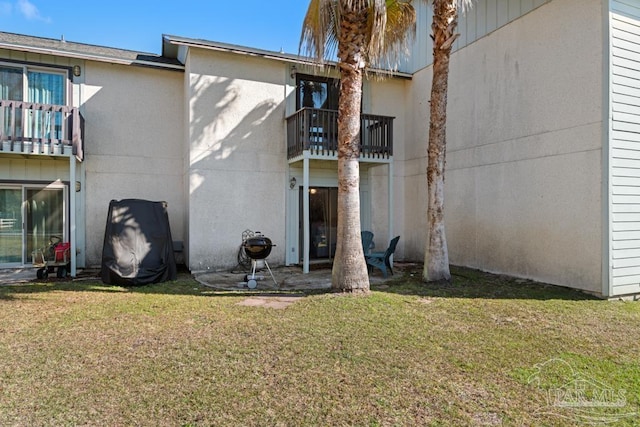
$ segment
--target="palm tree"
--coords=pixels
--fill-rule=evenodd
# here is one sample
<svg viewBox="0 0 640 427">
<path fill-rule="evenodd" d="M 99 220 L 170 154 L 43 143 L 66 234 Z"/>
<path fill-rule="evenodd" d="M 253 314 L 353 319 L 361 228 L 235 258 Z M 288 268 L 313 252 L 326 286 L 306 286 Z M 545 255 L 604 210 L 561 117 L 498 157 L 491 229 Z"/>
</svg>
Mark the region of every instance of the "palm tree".
<svg viewBox="0 0 640 427">
<path fill-rule="evenodd" d="M 425 259 L 423 273 L 423 281 L 450 280 L 448 252 L 444 223 L 444 188 L 446 141 L 446 115 L 448 84 L 449 64 L 452 46 L 458 35 L 456 31 L 459 10 L 469 6 L 472 0 L 430 0 L 433 7 L 432 37 L 433 41 L 433 70 L 430 106 L 430 126 L 429 131 L 427 175 L 428 197 L 427 219 L 428 223 L 428 236 L 425 251 Z"/>
<path fill-rule="evenodd" d="M 360 107 L 361 103 L 363 75 L 366 67 L 383 60 L 393 61 L 398 55 L 411 30 L 415 31 L 415 12 L 409 0 L 311 0 L 304 20 L 300 46 L 305 47 L 309 53 L 319 61 L 330 57 L 337 45 L 337 53 L 340 82 L 338 112 L 338 209 L 337 244 L 332 273 L 332 286 L 334 290 L 345 292 L 369 292 L 368 274 L 362 247 L 360 231 L 359 164 Z"/>
</svg>

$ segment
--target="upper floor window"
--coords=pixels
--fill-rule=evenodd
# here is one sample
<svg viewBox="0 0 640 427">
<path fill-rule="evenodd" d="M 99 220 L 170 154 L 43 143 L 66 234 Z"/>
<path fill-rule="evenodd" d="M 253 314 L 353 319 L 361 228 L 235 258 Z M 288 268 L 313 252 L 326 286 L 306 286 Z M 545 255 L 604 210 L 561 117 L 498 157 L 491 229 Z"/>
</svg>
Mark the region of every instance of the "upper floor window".
<svg viewBox="0 0 640 427">
<path fill-rule="evenodd" d="M 6 107 L 1 116 L 2 120 L 1 127 L 2 135 L 7 135 L 14 139 L 19 137 L 36 138 L 50 138 L 61 139 L 63 135 L 63 112 L 54 108 L 43 108 L 30 105 L 31 104 L 44 104 L 52 106 L 66 106 L 66 90 L 67 74 L 63 71 L 52 70 L 23 66 L 0 64 L 0 100 L 21 101 L 29 104 L 21 106 L 16 110 Z"/>
<path fill-rule="evenodd" d="M 65 101 L 66 73 L 26 67 L 18 67 L 14 66 L 0 65 L 0 97 L 6 100 L 23 101 L 35 103 L 58 105 L 65 105 Z"/>
<path fill-rule="evenodd" d="M 22 100 L 24 91 L 23 86 L 23 70 L 21 69 L 0 67 L 0 98 L 8 100 Z"/>
<path fill-rule="evenodd" d="M 339 91 L 338 84 L 338 80 L 335 79 L 304 75 L 297 75 L 297 95 L 296 110 L 306 107 L 331 110 L 338 110 L 338 97 Z"/>
</svg>

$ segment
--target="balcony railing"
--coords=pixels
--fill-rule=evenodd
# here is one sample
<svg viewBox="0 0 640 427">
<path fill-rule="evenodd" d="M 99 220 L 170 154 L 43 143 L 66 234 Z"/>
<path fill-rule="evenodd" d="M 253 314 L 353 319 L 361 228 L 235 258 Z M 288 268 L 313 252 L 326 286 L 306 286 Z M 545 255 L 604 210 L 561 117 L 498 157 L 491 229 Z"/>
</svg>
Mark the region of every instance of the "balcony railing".
<svg viewBox="0 0 640 427">
<path fill-rule="evenodd" d="M 0 100 L 0 154 L 9 154 L 14 153 L 48 155 L 75 155 L 78 159 L 83 160 L 83 119 L 77 108 L 65 106 L 24 102 L 20 101 Z"/>
<path fill-rule="evenodd" d="M 337 157 L 338 148 L 337 111 L 311 108 L 303 108 L 287 118 L 287 151 L 289 160 L 302 155 L 304 151 L 310 151 L 312 155 Z M 388 159 L 393 153 L 393 117 L 368 114 L 361 114 L 360 157 L 366 159 Z"/>
</svg>

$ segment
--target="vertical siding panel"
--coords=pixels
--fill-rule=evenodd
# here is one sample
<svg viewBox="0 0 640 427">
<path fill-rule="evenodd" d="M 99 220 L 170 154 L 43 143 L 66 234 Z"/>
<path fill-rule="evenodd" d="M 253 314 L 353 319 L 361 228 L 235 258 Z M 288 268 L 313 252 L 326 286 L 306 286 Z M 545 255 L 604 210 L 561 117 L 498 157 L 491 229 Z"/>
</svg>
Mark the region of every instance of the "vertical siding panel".
<svg viewBox="0 0 640 427">
<path fill-rule="evenodd" d="M 458 50 L 479 39 L 551 0 L 474 0 L 470 8 L 460 15 L 458 25 L 459 36 L 452 47 L 454 51 Z M 417 11 L 418 23 L 416 38 L 411 50 L 411 58 L 400 65 L 399 70 L 407 72 L 414 72 L 432 63 L 432 43 L 430 37 L 433 10 L 428 2 L 414 2 Z"/>
<path fill-rule="evenodd" d="M 478 39 L 477 38 L 477 7 L 473 7 L 465 12 L 466 28 L 466 43 L 467 45 Z"/>
<path fill-rule="evenodd" d="M 468 12 L 467 13 L 461 14 L 458 19 L 458 30 L 459 36 L 456 41 L 454 46 L 454 51 L 462 47 L 467 45 L 467 38 L 468 32 L 467 30 Z"/>
<path fill-rule="evenodd" d="M 500 27 L 504 25 L 509 22 L 509 0 L 501 0 L 497 2 L 497 27 Z"/>
<path fill-rule="evenodd" d="M 611 67 L 610 72 L 611 90 L 610 99 L 611 121 L 610 150 L 611 154 L 609 175 L 611 184 L 610 211 L 614 213 L 609 219 L 612 232 L 609 244 L 612 262 L 611 269 L 611 296 L 640 292 L 640 250 L 640 216 L 628 213 L 640 212 L 640 164 L 640 93 L 638 89 L 640 77 L 640 0 L 611 0 L 610 5 L 610 61 Z"/>
<path fill-rule="evenodd" d="M 432 41 L 430 37 L 431 32 L 432 14 L 432 9 L 425 1 L 413 2 L 416 9 L 417 22 L 416 35 L 414 42 L 410 47 L 410 57 L 402 59 L 398 69 L 407 72 L 414 72 L 426 66 L 432 62 Z"/>
<path fill-rule="evenodd" d="M 466 41 L 462 43 L 461 39 L 466 39 L 466 14 L 461 13 L 458 18 L 458 26 L 457 30 L 459 35 L 453 45 L 453 52 L 465 46 Z M 433 12 L 431 9 L 430 11 L 431 15 Z M 428 3 L 431 4 L 431 2 Z M 421 2 L 424 3 L 426 2 Z"/>
<path fill-rule="evenodd" d="M 508 0 L 508 20 L 509 22 L 516 19 L 520 16 L 521 16 L 521 0 Z"/>
<path fill-rule="evenodd" d="M 487 34 L 493 31 L 497 28 L 497 0 L 487 0 L 484 2 L 486 5 L 486 30 Z"/>
<path fill-rule="evenodd" d="M 521 10 L 522 14 L 524 14 L 530 11 L 534 8 L 534 1 L 532 0 L 521 0 Z"/>
<path fill-rule="evenodd" d="M 475 6 L 476 14 L 476 25 L 477 39 L 484 35 L 488 34 L 487 27 L 487 1 L 483 1 L 481 2 L 477 2 Z"/>
<path fill-rule="evenodd" d="M 426 2 L 418 2 L 422 4 L 422 21 L 426 23 L 423 30 L 419 32 L 421 35 L 424 48 L 422 49 L 421 54 L 421 59 L 424 61 L 420 64 L 428 64 L 432 62 L 433 54 L 433 41 L 431 37 L 431 28 L 433 21 L 433 16 L 431 7 L 427 6 Z"/>
</svg>

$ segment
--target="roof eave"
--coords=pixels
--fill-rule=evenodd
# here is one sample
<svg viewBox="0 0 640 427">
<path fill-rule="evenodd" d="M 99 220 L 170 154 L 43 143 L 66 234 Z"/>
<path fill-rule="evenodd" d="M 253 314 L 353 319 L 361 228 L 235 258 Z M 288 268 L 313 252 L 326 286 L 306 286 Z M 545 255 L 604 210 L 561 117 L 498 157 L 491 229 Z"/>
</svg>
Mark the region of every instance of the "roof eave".
<svg viewBox="0 0 640 427">
<path fill-rule="evenodd" d="M 309 57 L 266 50 L 231 44 L 182 37 L 164 34 L 163 37 L 163 45 L 162 50 L 163 56 L 177 59 L 179 46 L 191 47 L 239 54 L 276 60 L 284 62 L 302 65 L 317 66 L 321 64 Z M 389 75 L 394 77 L 407 78 L 412 79 L 412 74 L 404 72 L 375 69 L 368 69 L 369 72 Z M 321 65 L 332 67 L 337 67 L 337 62 L 333 61 L 326 61 Z"/>
<path fill-rule="evenodd" d="M 173 64 L 135 59 L 129 59 L 81 52 L 77 52 L 68 50 L 47 48 L 4 42 L 0 42 L 0 49 L 14 50 L 33 53 L 57 56 L 61 56 L 78 59 L 112 63 L 112 64 L 133 65 L 176 70 L 184 71 L 184 66 L 179 64 Z"/>
</svg>

